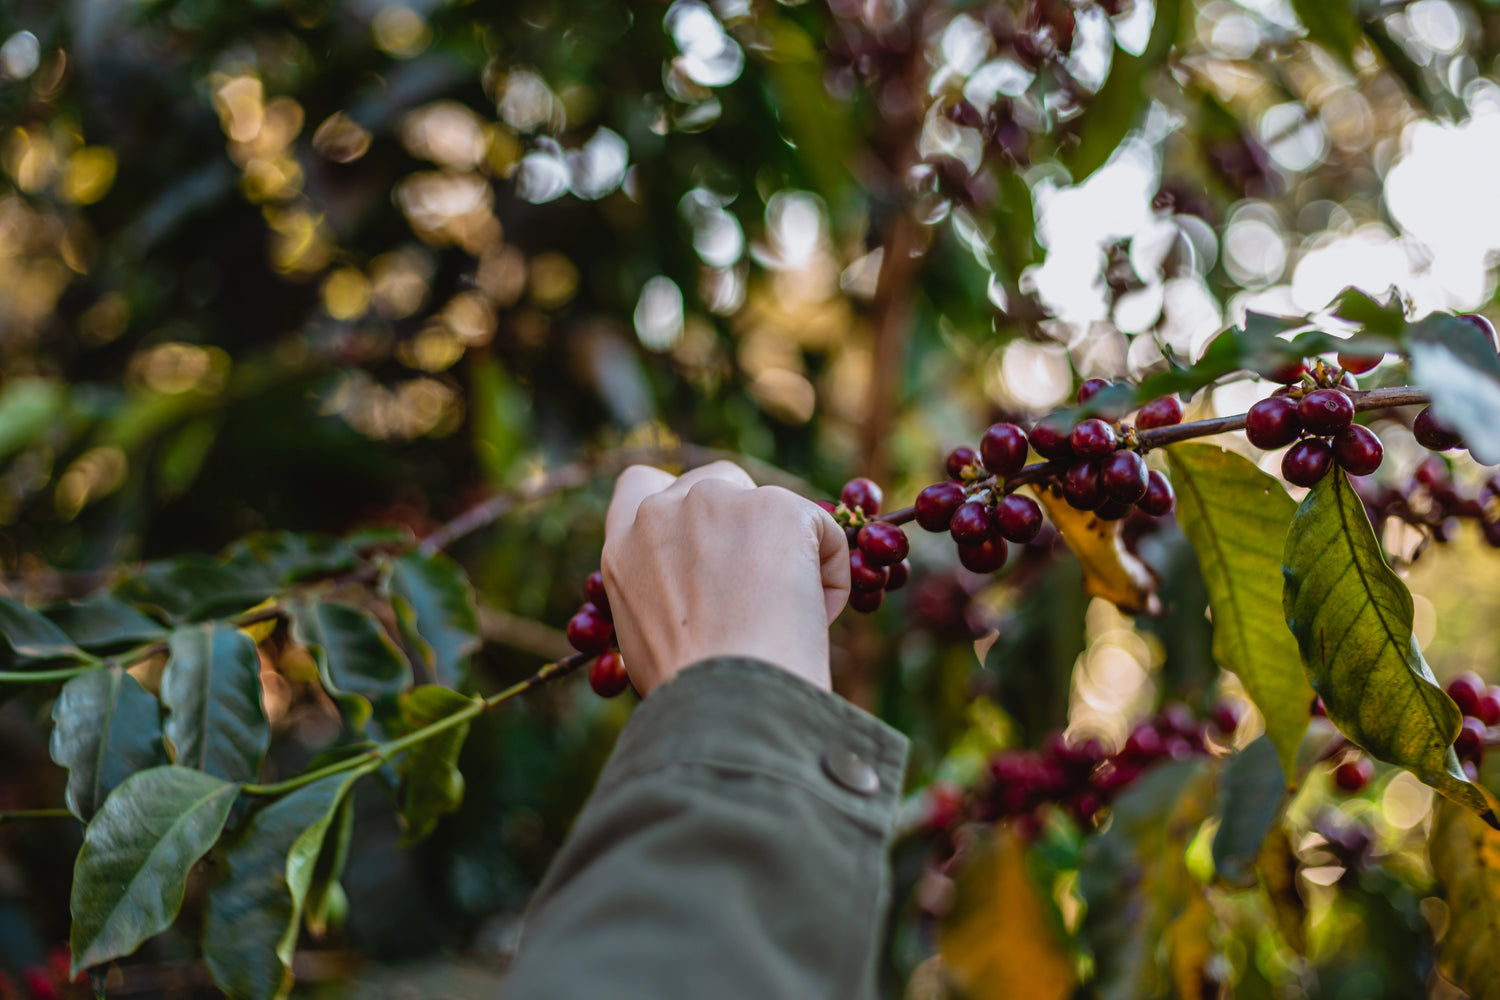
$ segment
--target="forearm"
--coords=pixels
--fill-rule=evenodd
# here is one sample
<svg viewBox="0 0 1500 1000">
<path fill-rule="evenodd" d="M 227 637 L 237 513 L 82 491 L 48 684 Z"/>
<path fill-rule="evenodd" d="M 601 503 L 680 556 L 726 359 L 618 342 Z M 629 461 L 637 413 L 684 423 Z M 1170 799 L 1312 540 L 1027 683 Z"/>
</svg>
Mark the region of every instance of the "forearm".
<svg viewBox="0 0 1500 1000">
<path fill-rule="evenodd" d="M 623 1000 L 707 996 L 718 998 L 826 997 L 844 1000 L 872 995 L 874 965 L 889 889 L 887 858 L 908 747 L 904 737 L 846 703 L 768 664 L 724 657 L 695 666 L 647 698 L 627 725 L 594 793 L 534 901 L 505 993 L 509 1000 L 606 996 Z"/>
</svg>

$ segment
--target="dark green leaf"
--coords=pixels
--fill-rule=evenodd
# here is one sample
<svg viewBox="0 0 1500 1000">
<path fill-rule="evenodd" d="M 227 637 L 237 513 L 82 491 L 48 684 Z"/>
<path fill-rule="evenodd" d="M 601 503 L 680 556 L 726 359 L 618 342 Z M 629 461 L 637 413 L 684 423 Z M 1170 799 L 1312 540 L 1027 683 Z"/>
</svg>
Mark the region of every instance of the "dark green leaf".
<svg viewBox="0 0 1500 1000">
<path fill-rule="evenodd" d="M 159 639 L 166 634 L 167 629 L 132 606 L 106 593 L 100 593 L 87 598 L 55 604 L 43 609 L 45 616 L 67 634 L 74 643 L 85 649 L 107 649 Z"/>
<path fill-rule="evenodd" d="M 19 657 L 25 659 L 52 659 L 77 656 L 78 650 L 68 636 L 44 616 L 9 598 L 0 597 L 0 638 Z"/>
<path fill-rule="evenodd" d="M 1366 332 L 1397 340 L 1404 334 L 1406 327 L 1405 313 L 1399 293 L 1394 289 L 1388 294 L 1388 303 L 1382 304 L 1359 289 L 1351 287 L 1342 291 L 1333 304 L 1333 314 L 1341 319 L 1357 324 Z M 1394 349 L 1394 344 L 1386 349 Z"/>
<path fill-rule="evenodd" d="M 279 587 L 307 577 L 325 575 L 353 568 L 358 562 L 358 553 L 352 544 L 336 537 L 280 531 L 255 533 L 237 541 L 222 553 L 226 564 L 248 574 L 259 575 L 271 587 Z"/>
<path fill-rule="evenodd" d="M 1235 885 L 1248 886 L 1255 883 L 1255 867 L 1267 834 L 1273 829 L 1286 804 L 1288 785 L 1275 746 L 1267 735 L 1262 735 L 1230 758 L 1223 770 L 1220 782 L 1217 811 L 1221 821 L 1213 843 L 1212 852 L 1216 870 L 1220 877 Z"/>
<path fill-rule="evenodd" d="M 121 667 L 110 667 L 74 677 L 62 689 L 52 708 L 53 730 L 50 741 L 51 759 L 70 771 L 66 797 L 69 810 L 88 823 L 113 789 L 135 772 L 169 763 L 162 740 L 161 711 L 158 701 Z"/>
<path fill-rule="evenodd" d="M 1260 711 L 1289 783 L 1295 784 L 1297 752 L 1307 726 L 1313 693 L 1300 666 L 1295 639 L 1285 625 L 1279 574 L 1288 529 L 1297 507 L 1280 482 L 1240 455 L 1212 445 L 1184 443 L 1166 449 L 1178 498 L 1178 520 L 1197 553 L 1213 612 L 1214 658 L 1222 668 L 1235 672 Z"/>
<path fill-rule="evenodd" d="M 295 950 L 302 910 L 325 837 L 350 786 L 371 768 L 362 768 L 328 776 L 292 792 L 260 810 L 223 856 L 223 875 L 209 893 L 204 919 L 203 948 L 205 960 L 216 984 L 236 1000 L 276 1000 L 287 995 L 292 985 L 291 962 Z"/>
<path fill-rule="evenodd" d="M 340 922 L 342 911 L 347 909 L 347 899 L 340 884 L 352 841 L 355 815 L 355 802 L 352 794 L 344 798 L 326 835 L 306 895 L 304 918 L 309 933 L 316 939 L 321 938 L 331 926 Z"/>
<path fill-rule="evenodd" d="M 1451 922 L 1439 945 L 1439 960 L 1446 974 L 1473 1000 L 1500 1000 L 1500 966 L 1495 957 L 1500 948 L 1500 832 L 1485 827 L 1472 814 L 1447 802 L 1437 803 L 1429 843 L 1429 854 L 1434 874 L 1444 887 Z"/>
<path fill-rule="evenodd" d="M 1330 720 L 1353 742 L 1376 758 L 1405 768 L 1437 790 L 1496 823 L 1485 793 L 1465 779 L 1452 746 L 1461 726 L 1461 711 L 1438 685 L 1412 634 L 1413 604 L 1409 591 L 1386 563 L 1361 501 L 1342 471 L 1335 469 L 1307 494 L 1292 524 L 1285 553 L 1285 614 L 1312 685 L 1322 698 Z"/>
<path fill-rule="evenodd" d="M 132 953 L 142 942 L 167 928 L 177 916 L 190 868 L 215 844 L 240 787 L 199 771 L 167 765 L 135 773 L 113 791 L 86 830 L 84 844 L 75 863 L 71 904 L 73 920 L 71 943 L 74 972 Z"/>
<path fill-rule="evenodd" d="M 1304 320 L 1275 317 L 1250 311 L 1243 328 L 1232 328 L 1221 333 L 1210 343 L 1197 363 L 1150 376 L 1138 387 L 1137 399 L 1144 401 L 1169 394 L 1195 391 L 1233 372 L 1245 369 L 1268 372 L 1294 357 L 1290 343 L 1281 339 L 1278 335 L 1305 325 Z"/>
<path fill-rule="evenodd" d="M 1291 0 L 1293 8 L 1312 40 L 1338 57 L 1353 70 L 1353 50 L 1361 35 L 1361 27 L 1349 0 Z"/>
<path fill-rule="evenodd" d="M 413 552 L 394 561 L 389 584 L 392 600 L 403 635 L 411 648 L 422 658 L 434 682 L 452 688 L 458 687 L 466 677 L 469 657 L 480 647 L 478 615 L 473 590 L 466 575 L 456 562 L 441 553 L 428 556 Z"/>
<path fill-rule="evenodd" d="M 360 728 L 369 720 L 371 702 L 393 701 L 411 683 L 411 667 L 402 654 L 392 643 L 373 616 L 355 605 L 306 597 L 291 605 L 294 637 L 312 652 L 317 661 L 321 678 L 330 695 L 338 699 L 354 728 Z"/>
<path fill-rule="evenodd" d="M 126 601 L 155 609 L 176 622 L 194 621 L 215 615 L 243 611 L 263 601 L 275 589 L 256 574 L 246 573 L 243 568 L 228 566 L 204 556 L 188 556 L 149 564 L 115 588 L 115 594 Z"/>
<path fill-rule="evenodd" d="M 1451 427 L 1463 436 L 1473 456 L 1483 464 L 1500 464 L 1500 436 L 1494 432 L 1500 425 L 1500 357 L 1486 335 L 1470 324 L 1451 316 L 1434 314 L 1412 325 L 1407 332 L 1407 343 L 1414 380 L 1431 394 L 1434 412 L 1444 424 Z"/>
<path fill-rule="evenodd" d="M 177 763 L 232 781 L 253 781 L 258 775 L 261 761 L 270 743 L 270 728 L 261 703 L 260 665 L 255 643 L 244 633 L 222 622 L 178 627 L 170 637 L 170 655 L 161 680 L 161 696 L 168 713 L 164 731 L 174 750 Z"/>
<path fill-rule="evenodd" d="M 431 833 L 441 815 L 458 808 L 463 799 L 464 779 L 458 768 L 458 758 L 470 724 L 465 721 L 417 744 L 407 751 L 400 767 L 402 778 L 402 797 L 403 847 L 415 843 Z M 401 720 L 406 732 L 416 731 L 475 705 L 474 700 L 444 687 L 429 685 L 416 688 L 401 699 Z"/>
</svg>

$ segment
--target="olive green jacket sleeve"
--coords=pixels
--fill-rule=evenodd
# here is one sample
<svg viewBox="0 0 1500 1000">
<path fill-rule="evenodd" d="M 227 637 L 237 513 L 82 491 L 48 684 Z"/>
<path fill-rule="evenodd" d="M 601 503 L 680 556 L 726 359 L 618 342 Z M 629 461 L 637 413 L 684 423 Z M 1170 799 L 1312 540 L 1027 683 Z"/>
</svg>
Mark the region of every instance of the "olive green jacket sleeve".
<svg viewBox="0 0 1500 1000">
<path fill-rule="evenodd" d="M 874 996 L 875 963 L 889 891 L 889 851 L 907 754 L 907 739 L 878 720 L 774 666 L 748 659 L 720 658 L 693 665 L 645 699 L 627 723 L 593 793 L 532 903 L 503 993 L 506 1000 L 675 1000 L 680 997 L 719 1000 L 858 1000 Z"/>
</svg>

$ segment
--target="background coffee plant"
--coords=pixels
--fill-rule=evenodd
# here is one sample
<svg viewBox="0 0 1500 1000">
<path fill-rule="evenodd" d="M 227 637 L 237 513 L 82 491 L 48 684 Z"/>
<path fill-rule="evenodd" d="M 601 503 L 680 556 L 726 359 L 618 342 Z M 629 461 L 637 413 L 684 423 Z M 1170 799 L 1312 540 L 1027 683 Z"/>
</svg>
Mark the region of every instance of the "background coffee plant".
<svg viewBox="0 0 1500 1000">
<path fill-rule="evenodd" d="M 634 700 L 596 698 L 620 687 L 618 670 L 568 646 L 607 647 L 607 608 L 564 626 L 588 592 L 611 475 L 633 460 L 683 467 L 725 457 L 823 502 L 850 528 L 859 590 L 833 633 L 835 686 L 915 741 L 882 981 L 889 996 L 1039 997 L 1499 997 L 1500 833 L 1494 832 L 1495 578 L 1500 526 L 1500 363 L 1489 323 L 1500 222 L 1495 184 L 1500 9 L 1461 0 L 1003 0 L 356 2 L 69 4 L 19 0 L 0 8 L 0 883 L 0 998 L 87 995 L 91 984 L 119 995 L 264 997 L 377 990 L 417 968 L 428 990 L 477 988 L 513 947 L 518 917 Z"/>
</svg>

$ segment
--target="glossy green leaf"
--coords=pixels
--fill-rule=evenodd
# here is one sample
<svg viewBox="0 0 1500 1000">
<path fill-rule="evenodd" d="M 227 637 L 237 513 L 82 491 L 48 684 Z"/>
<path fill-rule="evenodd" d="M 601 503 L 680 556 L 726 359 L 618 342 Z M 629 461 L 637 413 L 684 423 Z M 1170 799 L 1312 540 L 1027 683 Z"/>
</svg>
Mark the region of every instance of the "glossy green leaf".
<svg viewBox="0 0 1500 1000">
<path fill-rule="evenodd" d="M 358 562 L 358 553 L 354 545 L 343 539 L 330 536 L 277 531 L 256 533 L 239 539 L 223 552 L 226 565 L 248 573 L 261 575 L 269 586 L 277 587 L 310 577 L 325 575 L 353 568 Z"/>
<path fill-rule="evenodd" d="M 158 701 L 121 667 L 111 667 L 76 676 L 63 687 L 51 711 L 54 728 L 49 742 L 52 759 L 70 772 L 66 795 L 68 809 L 87 823 L 100 808 L 111 791 L 136 772 L 169 763 L 162 739 L 161 710 Z"/>
<path fill-rule="evenodd" d="M 1333 301 L 1333 314 L 1339 318 L 1359 325 L 1365 333 L 1377 335 L 1395 340 L 1403 335 L 1406 329 L 1405 311 L 1399 292 L 1394 289 L 1387 295 L 1387 300 L 1384 304 L 1357 288 L 1351 287 L 1346 289 Z M 1394 342 L 1387 349 L 1394 349 Z"/>
<path fill-rule="evenodd" d="M 399 769 L 402 776 L 402 846 L 413 844 L 430 834 L 443 814 L 453 811 L 462 803 L 465 781 L 458 767 L 458 759 L 470 725 L 466 721 L 413 746 L 404 756 Z M 472 699 L 446 688 L 428 685 L 413 690 L 401 699 L 401 717 L 403 728 L 409 732 L 421 729 L 474 705 Z"/>
<path fill-rule="evenodd" d="M 1483 825 L 1473 814 L 1445 801 L 1437 803 L 1429 841 L 1429 855 L 1434 873 L 1443 887 L 1448 905 L 1449 924 L 1438 945 L 1438 961 L 1451 980 L 1473 1000 L 1500 1000 L 1500 962 L 1495 961 L 1500 949 L 1500 833 Z"/>
<path fill-rule="evenodd" d="M 235 782 L 254 781 L 270 741 L 270 728 L 261 701 L 260 666 L 255 643 L 244 633 L 222 622 L 178 627 L 170 637 L 170 655 L 161 680 L 161 698 L 167 710 L 165 733 L 174 749 L 177 763 Z"/>
<path fill-rule="evenodd" d="M 340 883 L 352 843 L 355 814 L 354 795 L 348 795 L 341 802 L 327 833 L 307 890 L 304 908 L 304 922 L 310 934 L 316 939 L 321 938 L 330 927 L 339 924 L 348 904 Z"/>
<path fill-rule="evenodd" d="M 1174 369 L 1146 377 L 1138 388 L 1137 399 L 1143 402 L 1163 395 L 1196 391 L 1238 370 L 1270 371 L 1293 356 L 1290 343 L 1280 338 L 1281 334 L 1303 325 L 1303 321 L 1249 312 L 1243 327 L 1233 327 L 1218 334 L 1209 344 L 1197 362 L 1191 366 L 1179 365 Z"/>
<path fill-rule="evenodd" d="M 196 621 L 211 616 L 243 611 L 258 604 L 271 594 L 274 588 L 259 576 L 203 556 L 187 556 L 148 564 L 116 587 L 114 593 L 126 601 L 155 609 L 176 622 Z"/>
<path fill-rule="evenodd" d="M 1407 345 L 1413 377 L 1419 385 L 1430 393 L 1434 412 L 1442 422 L 1461 434 L 1474 457 L 1485 465 L 1500 464 L 1500 436 L 1495 435 L 1495 428 L 1500 426 L 1500 357 L 1486 335 L 1470 324 L 1451 316 L 1434 314 L 1412 325 L 1407 332 Z"/>
<path fill-rule="evenodd" d="M 1289 784 L 1295 785 L 1297 752 L 1308 723 L 1313 693 L 1301 667 L 1295 639 L 1285 624 L 1280 573 L 1287 532 L 1297 507 L 1280 482 L 1240 455 L 1212 445 L 1184 443 L 1166 449 L 1172 481 L 1178 496 L 1177 518 L 1198 556 L 1213 613 L 1213 656 L 1222 668 L 1236 673 L 1261 713 Z"/>
<path fill-rule="evenodd" d="M 84 844 L 75 863 L 71 904 L 73 921 L 71 944 L 74 972 L 132 953 L 142 942 L 167 928 L 178 914 L 190 868 L 216 843 L 240 787 L 199 771 L 167 765 L 135 773 L 113 791 L 86 830 Z"/>
<path fill-rule="evenodd" d="M 1353 51 L 1361 36 L 1360 25 L 1350 0 L 1291 0 L 1292 7 L 1312 40 L 1336 56 L 1348 66 L 1354 68 Z"/>
<path fill-rule="evenodd" d="M 1312 686 L 1323 699 L 1329 718 L 1345 736 L 1376 758 L 1405 768 L 1441 793 L 1496 822 L 1484 792 L 1466 780 L 1451 746 L 1460 729 L 1461 712 L 1437 683 L 1412 634 L 1413 604 L 1408 589 L 1387 565 L 1360 499 L 1342 471 L 1335 469 L 1308 493 L 1291 525 L 1285 555 L 1285 613 Z"/>
<path fill-rule="evenodd" d="M 306 597 L 290 605 L 294 637 L 310 649 L 317 661 L 321 680 L 329 694 L 337 699 L 355 728 L 361 728 L 369 720 L 371 703 L 391 702 L 411 684 L 411 666 L 371 614 L 355 605 Z"/>
<path fill-rule="evenodd" d="M 168 632 L 165 627 L 142 613 L 133 606 L 106 593 L 100 593 L 84 599 L 63 602 L 46 607 L 42 613 L 77 645 L 85 649 L 106 650 L 162 638 Z"/>
<path fill-rule="evenodd" d="M 480 646 L 478 613 L 473 588 L 460 566 L 441 552 L 430 556 L 412 553 L 393 561 L 389 584 L 392 602 L 406 643 L 422 658 L 433 682 L 454 689 L 466 678 L 469 658 Z"/>
<path fill-rule="evenodd" d="M 78 650 L 69 636 L 41 614 L 12 599 L 0 597 L 0 638 L 19 658 L 43 660 L 77 656 Z"/>
<path fill-rule="evenodd" d="M 1220 778 L 1216 812 L 1220 820 L 1212 847 L 1215 869 L 1220 877 L 1234 885 L 1246 887 L 1255 883 L 1255 866 L 1267 836 L 1275 826 L 1287 802 L 1287 780 L 1274 745 L 1268 736 L 1262 735 L 1231 757 L 1224 767 Z"/>
<path fill-rule="evenodd" d="M 292 986 L 291 962 L 296 946 L 302 910 L 327 833 L 350 786 L 372 768 L 363 768 L 328 776 L 292 792 L 259 810 L 223 855 L 223 874 L 208 895 L 203 932 L 203 957 L 216 984 L 229 996 L 242 1000 L 278 1000 L 288 994 Z"/>
</svg>

